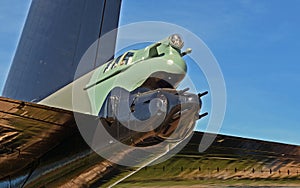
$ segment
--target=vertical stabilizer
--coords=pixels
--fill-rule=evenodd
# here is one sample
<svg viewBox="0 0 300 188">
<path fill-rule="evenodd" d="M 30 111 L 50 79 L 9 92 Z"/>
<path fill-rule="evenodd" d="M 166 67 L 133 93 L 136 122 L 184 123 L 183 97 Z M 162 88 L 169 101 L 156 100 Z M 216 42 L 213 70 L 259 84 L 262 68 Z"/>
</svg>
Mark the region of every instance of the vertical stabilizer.
<svg viewBox="0 0 300 188">
<path fill-rule="evenodd" d="M 15 99 L 29 101 L 39 101 L 64 86 L 73 81 L 75 72 L 78 64 L 82 56 L 91 44 L 107 32 L 117 28 L 119 19 L 121 0 L 32 0 L 32 2 L 16 53 L 3 91 L 3 96 Z M 113 56 L 116 37 L 112 37 L 110 41 L 102 45 L 100 40 L 98 52 L 95 52 L 95 62 L 91 62 L 81 74 L 87 73 L 95 67 L 100 65 Z"/>
</svg>

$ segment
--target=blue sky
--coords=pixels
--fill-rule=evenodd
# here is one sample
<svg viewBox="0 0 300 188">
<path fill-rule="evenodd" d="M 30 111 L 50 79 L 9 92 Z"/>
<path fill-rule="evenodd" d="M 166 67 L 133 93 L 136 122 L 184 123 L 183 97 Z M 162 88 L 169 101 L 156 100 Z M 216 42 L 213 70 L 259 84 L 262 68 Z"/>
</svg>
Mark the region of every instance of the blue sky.
<svg viewBox="0 0 300 188">
<path fill-rule="evenodd" d="M 166 0 L 162 1 L 156 0 L 124 0 L 122 6 L 120 25 L 142 21 L 162 21 L 176 24 L 186 28 L 200 37 L 210 49 L 218 61 L 223 73 L 227 90 L 227 109 L 221 133 L 300 145 L 300 100 L 298 96 L 300 89 L 300 59 L 299 55 L 300 49 L 300 26 L 299 13 L 300 1 L 294 0 L 285 1 L 275 0 L 271 1 L 265 0 L 233 0 L 229 1 L 223 0 L 210 1 L 194 0 L 184 1 Z M 0 88 L 2 88 L 23 26 L 30 2 L 29 0 L 2 0 L 0 4 L 0 20 L 2 24 L 0 31 Z"/>
<path fill-rule="evenodd" d="M 18 0 L 4 0 L 0 2 L 0 21 L 1 25 L 0 30 L 0 93 L 2 91 L 9 69 L 11 63 L 15 52 L 16 48 L 26 17 L 30 4 L 29 0 L 20 1 Z"/>
</svg>

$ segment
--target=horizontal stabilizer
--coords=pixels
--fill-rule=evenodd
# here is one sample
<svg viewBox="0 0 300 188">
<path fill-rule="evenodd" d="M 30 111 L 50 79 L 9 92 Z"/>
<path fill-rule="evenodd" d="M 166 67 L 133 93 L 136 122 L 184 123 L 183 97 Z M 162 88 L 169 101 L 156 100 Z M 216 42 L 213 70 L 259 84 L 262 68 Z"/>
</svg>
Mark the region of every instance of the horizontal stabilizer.
<svg viewBox="0 0 300 188">
<path fill-rule="evenodd" d="M 0 97 L 0 179 L 13 175 L 26 167 L 39 158 L 58 144 L 75 130 L 75 126 L 73 114 L 72 112 L 33 103 L 24 102 L 16 100 Z"/>
</svg>

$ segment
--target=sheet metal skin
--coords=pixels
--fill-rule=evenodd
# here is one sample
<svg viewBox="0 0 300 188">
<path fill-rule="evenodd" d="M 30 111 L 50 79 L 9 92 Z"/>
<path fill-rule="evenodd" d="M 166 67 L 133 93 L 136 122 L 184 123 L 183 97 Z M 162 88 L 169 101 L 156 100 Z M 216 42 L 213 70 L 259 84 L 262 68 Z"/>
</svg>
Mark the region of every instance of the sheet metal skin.
<svg viewBox="0 0 300 188">
<path fill-rule="evenodd" d="M 0 179 L 11 176 L 12 175 L 24 168 L 52 149 L 75 130 L 73 120 L 73 113 L 68 111 L 62 110 L 40 105 L 0 97 Z"/>
<path fill-rule="evenodd" d="M 41 186 L 40 181 L 47 184 L 52 183 L 56 183 L 56 181 L 64 182 L 70 179 L 61 175 L 75 172 L 71 177 L 85 173 L 89 167 L 96 166 L 102 174 L 97 173 L 96 179 L 109 172 L 110 168 L 113 164 L 103 159 L 95 153 L 91 151 L 89 147 L 81 137 L 76 125 L 73 112 L 59 109 L 38 104 L 0 97 L 0 187 L 32 187 Z M 86 181 L 78 181 L 76 186 L 81 186 Z M 95 120 L 95 117 L 85 117 L 90 120 Z"/>
</svg>

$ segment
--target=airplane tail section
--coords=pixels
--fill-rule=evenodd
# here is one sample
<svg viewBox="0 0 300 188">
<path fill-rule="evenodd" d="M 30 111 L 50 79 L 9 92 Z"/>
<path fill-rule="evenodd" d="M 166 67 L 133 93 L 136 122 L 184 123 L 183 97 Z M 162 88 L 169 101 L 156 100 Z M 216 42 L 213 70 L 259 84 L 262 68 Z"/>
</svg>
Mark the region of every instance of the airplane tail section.
<svg viewBox="0 0 300 188">
<path fill-rule="evenodd" d="M 107 32 L 117 28 L 118 24 L 121 4 L 121 0 L 53 0 L 49 1 L 43 0 L 32 0 L 31 5 L 23 31 L 17 49 L 3 92 L 3 96 L 10 98 L 21 100 L 38 102 L 62 87 L 73 81 L 75 72 L 78 64 L 82 56 L 91 44 Z M 95 62 L 90 62 L 86 69 L 82 71 L 82 75 L 107 61 L 109 58 L 113 57 L 116 37 L 111 37 L 111 41 L 102 44 L 100 40 L 98 44 L 99 48 L 94 54 Z"/>
</svg>

